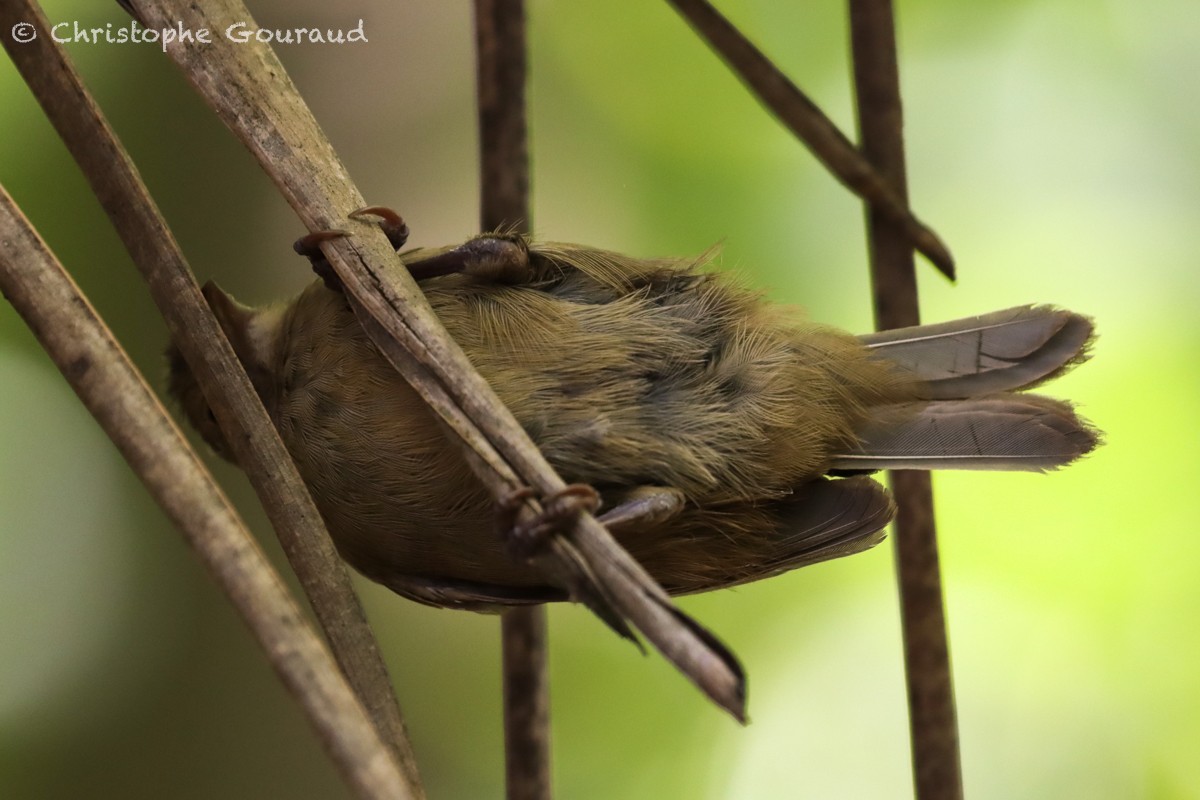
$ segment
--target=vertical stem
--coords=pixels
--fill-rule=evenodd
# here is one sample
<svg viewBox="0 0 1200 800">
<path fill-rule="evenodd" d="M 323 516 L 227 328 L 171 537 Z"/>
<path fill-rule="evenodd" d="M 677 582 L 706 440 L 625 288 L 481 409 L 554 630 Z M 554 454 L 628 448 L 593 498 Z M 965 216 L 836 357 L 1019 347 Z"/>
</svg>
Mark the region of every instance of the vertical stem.
<svg viewBox="0 0 1200 800">
<path fill-rule="evenodd" d="M 548 800 L 551 796 L 549 741 L 549 699 L 547 679 L 547 623 L 544 605 L 508 609 L 502 616 L 503 697 L 506 757 L 506 795 L 509 800 Z"/>
<path fill-rule="evenodd" d="M 891 484 L 898 507 L 895 529 L 895 545 L 908 692 L 915 789 L 918 800 L 961 798 L 962 788 L 957 729 L 929 473 L 901 471 L 891 473 Z M 907 203 L 901 106 L 892 0 L 850 0 L 851 38 L 861 143 L 864 154 Z M 917 289 L 912 248 L 900 227 L 873 208 L 867 209 L 867 223 L 876 326 L 880 329 L 916 325 L 919 321 Z"/>
<path fill-rule="evenodd" d="M 480 146 L 481 224 L 483 230 L 490 230 L 506 224 L 526 233 L 530 231 L 528 138 L 525 107 L 526 49 L 524 0 L 475 0 L 475 16 L 478 66 L 477 81 Z"/>
<path fill-rule="evenodd" d="M 475 9 L 478 61 L 478 105 L 480 140 L 481 229 L 486 231 L 504 226 L 526 233 L 530 231 L 529 166 L 525 104 L 526 59 L 524 0 L 476 0 Z M 548 800 L 551 796 L 549 738 L 549 699 L 547 679 L 547 626 L 544 606 L 513 608 L 502 615 L 503 696 L 506 761 L 506 793 L 509 800 Z"/>
</svg>

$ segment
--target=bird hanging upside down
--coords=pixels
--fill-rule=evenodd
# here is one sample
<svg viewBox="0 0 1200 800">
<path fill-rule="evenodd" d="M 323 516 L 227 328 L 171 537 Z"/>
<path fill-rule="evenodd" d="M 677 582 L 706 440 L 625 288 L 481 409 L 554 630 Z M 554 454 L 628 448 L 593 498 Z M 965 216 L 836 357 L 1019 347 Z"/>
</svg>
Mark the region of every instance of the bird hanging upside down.
<svg viewBox="0 0 1200 800">
<path fill-rule="evenodd" d="M 602 523 L 669 593 L 684 594 L 729 587 L 867 549 L 881 540 L 894 509 L 886 490 L 864 474 L 883 469 L 1050 470 L 1092 451 L 1099 434 L 1065 402 L 1020 391 L 1057 376 L 1086 358 L 1093 326 L 1087 317 L 1045 306 L 1026 306 L 947 323 L 855 336 L 798 319 L 696 261 L 642 260 L 583 246 L 532 242 L 519 235 L 485 234 L 455 248 L 409 250 L 401 256 L 443 324 L 565 481 L 592 487 L 604 501 Z M 283 304 L 247 309 L 209 283 L 206 296 L 275 423 L 344 558 L 364 575 L 422 603 L 479 610 L 567 598 L 497 535 L 495 503 L 417 395 L 367 338 L 316 246 L 323 232 L 297 242 L 323 277 Z M 172 346 L 170 389 L 197 430 L 218 453 L 230 452 L 190 369 Z M 397 216 L 382 213 L 390 239 L 399 247 L 408 233 Z M 571 488 L 586 504 L 591 490 Z"/>
</svg>

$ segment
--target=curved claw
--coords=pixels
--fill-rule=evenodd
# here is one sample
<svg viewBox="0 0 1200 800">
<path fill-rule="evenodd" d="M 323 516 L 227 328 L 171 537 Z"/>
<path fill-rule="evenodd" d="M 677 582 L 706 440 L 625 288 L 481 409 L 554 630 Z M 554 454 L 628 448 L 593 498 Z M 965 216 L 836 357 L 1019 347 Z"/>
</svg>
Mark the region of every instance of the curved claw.
<svg viewBox="0 0 1200 800">
<path fill-rule="evenodd" d="M 410 232 L 408 227 L 401 215 L 391 208 L 384 206 L 367 206 L 348 213 L 348 217 L 361 221 L 370 221 L 363 218 L 373 216 L 380 220 L 380 226 L 395 250 L 399 250 L 407 241 Z"/>
<path fill-rule="evenodd" d="M 339 229 L 330 229 L 310 233 L 296 240 L 293 245 L 295 252 L 309 260 L 315 274 L 320 277 L 328 288 L 335 291 L 342 291 L 340 282 L 320 248 L 321 243 L 330 240 L 350 236 L 350 232 Z"/>
<path fill-rule="evenodd" d="M 316 258 L 323 258 L 319 245 L 323 242 L 352 235 L 349 231 L 338 229 L 330 229 L 310 233 L 297 239 L 292 246 L 296 253 L 312 260 Z"/>
<path fill-rule="evenodd" d="M 353 211 L 347 215 L 351 218 L 360 220 L 366 216 L 374 216 L 393 224 L 400 225 L 404 225 L 405 223 L 402 217 L 395 210 L 385 206 L 374 205 L 360 208 Z"/>
</svg>

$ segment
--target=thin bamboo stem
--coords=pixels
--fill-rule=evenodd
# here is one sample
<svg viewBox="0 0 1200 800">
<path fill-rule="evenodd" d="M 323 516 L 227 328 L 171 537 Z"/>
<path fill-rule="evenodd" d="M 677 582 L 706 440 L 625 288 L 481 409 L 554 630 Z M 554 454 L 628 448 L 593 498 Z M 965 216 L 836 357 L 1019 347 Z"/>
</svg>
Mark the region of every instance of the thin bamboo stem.
<svg viewBox="0 0 1200 800">
<path fill-rule="evenodd" d="M 527 55 L 524 0 L 474 0 L 477 59 L 477 100 L 480 146 L 481 230 L 510 229 L 527 233 L 531 232 L 529 156 L 525 90 L 527 78 Z M 542 605 L 509 609 L 501 617 L 504 722 L 506 762 L 506 795 L 509 800 L 548 800 L 552 797 L 548 674 L 547 613 Z"/>
<path fill-rule="evenodd" d="M 915 790 L 919 800 L 951 800 L 962 796 L 960 758 L 930 478 L 927 472 L 892 471 L 891 486 L 898 506 L 894 536 L 909 705 Z M 863 152 L 902 198 L 907 196 L 900 93 L 893 12 L 890 0 L 849 0 L 857 104 Z M 866 211 L 876 327 L 882 329 L 919 324 L 917 288 L 911 245 L 894 221 L 872 206 Z"/>
<path fill-rule="evenodd" d="M 9 197 L 0 186 L 0 290 L 19 313 L 158 504 L 191 545 L 246 622 L 276 672 L 303 709 L 332 758 L 360 798 L 413 798 L 405 779 L 360 702 L 243 523 L 106 326 Z"/>
</svg>

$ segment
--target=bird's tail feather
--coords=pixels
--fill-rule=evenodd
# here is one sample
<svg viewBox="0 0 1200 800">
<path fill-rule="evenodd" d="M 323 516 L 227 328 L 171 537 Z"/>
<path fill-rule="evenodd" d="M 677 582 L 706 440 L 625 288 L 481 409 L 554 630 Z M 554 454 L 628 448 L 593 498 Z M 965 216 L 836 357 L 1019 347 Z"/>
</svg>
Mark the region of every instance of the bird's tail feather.
<svg viewBox="0 0 1200 800">
<path fill-rule="evenodd" d="M 1049 306 L 1032 305 L 1012 308 L 980 316 L 942 323 L 883 331 L 859 337 L 877 356 L 904 367 L 925 382 L 924 397 L 933 400 L 958 399 L 1029 388 L 1059 375 L 1087 358 L 1093 335 L 1093 323 L 1088 317 Z"/>
<path fill-rule="evenodd" d="M 833 456 L 832 470 L 851 471 L 890 469 L 951 469 L 1044 471 L 1061 467 L 1090 452 L 1098 444 L 1099 432 L 1076 414 L 1071 404 L 1039 395 L 1010 393 L 968 399 L 894 405 L 873 409 L 870 419 L 859 429 L 860 443 Z"/>
</svg>

